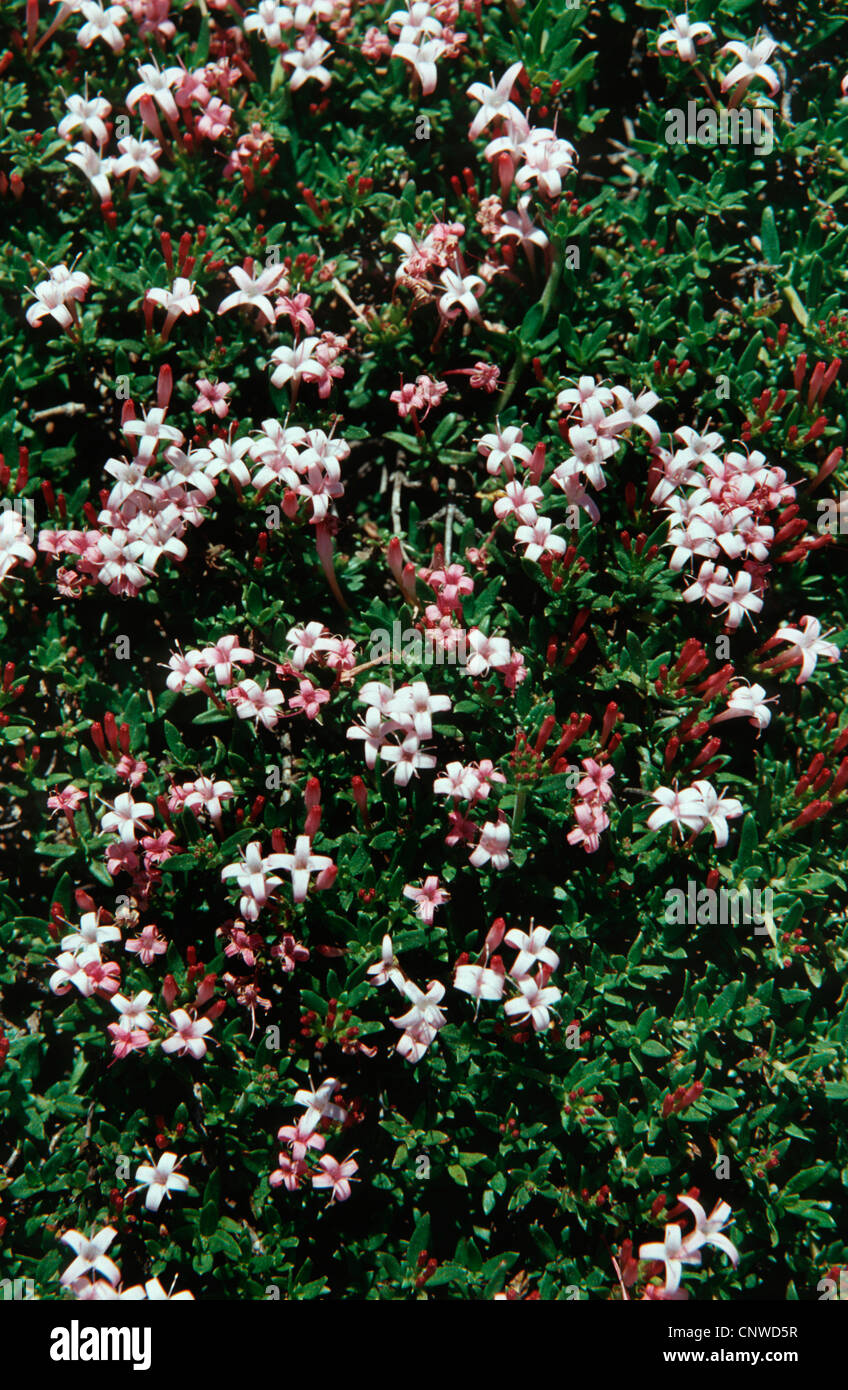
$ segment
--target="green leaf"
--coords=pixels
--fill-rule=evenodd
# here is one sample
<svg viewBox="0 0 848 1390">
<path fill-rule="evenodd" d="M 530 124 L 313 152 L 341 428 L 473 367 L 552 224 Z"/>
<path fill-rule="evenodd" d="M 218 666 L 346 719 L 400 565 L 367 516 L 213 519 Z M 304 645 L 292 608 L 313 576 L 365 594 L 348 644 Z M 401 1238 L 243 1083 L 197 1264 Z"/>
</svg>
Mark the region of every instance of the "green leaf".
<svg viewBox="0 0 848 1390">
<path fill-rule="evenodd" d="M 780 248 L 774 214 L 772 207 L 768 206 L 763 209 L 761 224 L 760 239 L 765 257 L 770 264 L 777 265 L 780 259 Z"/>
</svg>

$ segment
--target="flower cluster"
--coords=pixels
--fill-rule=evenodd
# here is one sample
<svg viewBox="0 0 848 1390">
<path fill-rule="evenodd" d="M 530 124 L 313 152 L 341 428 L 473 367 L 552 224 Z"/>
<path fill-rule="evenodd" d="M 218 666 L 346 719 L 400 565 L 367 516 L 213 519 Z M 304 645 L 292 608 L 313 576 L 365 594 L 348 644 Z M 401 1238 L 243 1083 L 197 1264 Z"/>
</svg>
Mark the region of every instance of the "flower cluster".
<svg viewBox="0 0 848 1390">
<path fill-rule="evenodd" d="M 60 1240 L 71 1248 L 75 1257 L 60 1277 L 62 1286 L 73 1294 L 75 1299 L 87 1301 L 194 1300 L 194 1295 L 188 1291 L 173 1292 L 175 1282 L 167 1292 L 157 1277 L 150 1278 L 145 1284 L 122 1288 L 120 1269 L 107 1253 L 118 1233 L 115 1227 L 105 1226 L 90 1237 L 77 1230 L 66 1230 Z M 161 1163 L 174 1155 L 163 1155 Z M 171 1185 L 176 1186 L 175 1177 L 170 1176 Z"/>
<path fill-rule="evenodd" d="M 269 1182 L 272 1187 L 284 1185 L 289 1192 L 294 1192 L 308 1175 L 314 1189 L 330 1189 L 330 1202 L 347 1200 L 351 1194 L 351 1181 L 355 1181 L 358 1165 L 352 1153 L 342 1162 L 323 1152 L 326 1141 L 320 1130 L 333 1123 L 345 1124 L 349 1113 L 334 1100 L 341 1099 L 338 1080 L 329 1076 L 313 1090 L 298 1089 L 294 1097 L 294 1103 L 305 1108 L 305 1113 L 295 1123 L 282 1126 L 276 1135 L 281 1144 L 285 1144 L 287 1152 L 280 1152 L 278 1157 L 279 1167 L 270 1174 Z"/>
<path fill-rule="evenodd" d="M 394 689 L 383 682 L 368 681 L 359 688 L 357 698 L 367 709 L 361 723 L 350 726 L 346 732 L 346 738 L 363 742 L 366 767 L 373 771 L 379 759 L 392 766 L 395 785 L 405 788 L 420 769 L 433 769 L 436 765 L 436 757 L 422 751 L 422 745 L 433 737 L 433 715 L 450 711 L 452 703 L 448 696 L 431 694 L 426 681 L 420 680 Z"/>
<path fill-rule="evenodd" d="M 698 1193 L 695 1189 L 695 1196 L 685 1195 L 678 1196 L 678 1202 L 691 1213 L 695 1221 L 695 1227 L 684 1236 L 680 1222 L 669 1222 L 665 1227 L 663 1242 L 649 1242 L 639 1247 L 639 1260 L 661 1265 L 665 1276 L 663 1285 L 647 1282 L 642 1300 L 662 1300 L 685 1301 L 688 1297 L 688 1292 L 680 1287 L 684 1266 L 700 1267 L 704 1246 L 713 1245 L 727 1255 L 734 1266 L 739 1262 L 739 1252 L 727 1236 L 722 1233 L 733 1213 L 727 1202 L 719 1201 L 708 1216 L 703 1206 L 696 1199 Z M 639 1272 L 637 1263 L 628 1252 L 623 1269 L 615 1262 L 624 1297 L 629 1298 L 627 1291 L 637 1280 Z"/>
<path fill-rule="evenodd" d="M 699 571 L 682 595 L 687 602 L 706 601 L 712 608 L 724 608 L 727 628 L 732 629 L 761 610 L 764 602 L 757 590 L 767 569 L 766 564 L 776 531 L 769 521 L 770 513 L 795 499 L 795 487 L 788 483 L 784 469 L 769 467 L 763 454 L 756 450 L 748 454 L 725 450 L 720 434 L 713 432 L 701 435 L 686 425 L 674 432 L 681 445 L 672 452 L 657 449 L 655 456 L 660 475 L 652 491 L 652 500 L 671 515 L 668 543 L 672 550 L 669 567 L 677 572 L 697 557 L 700 561 Z M 714 563 L 720 556 L 731 562 L 742 561 L 742 567 L 733 577 L 725 565 Z"/>
</svg>

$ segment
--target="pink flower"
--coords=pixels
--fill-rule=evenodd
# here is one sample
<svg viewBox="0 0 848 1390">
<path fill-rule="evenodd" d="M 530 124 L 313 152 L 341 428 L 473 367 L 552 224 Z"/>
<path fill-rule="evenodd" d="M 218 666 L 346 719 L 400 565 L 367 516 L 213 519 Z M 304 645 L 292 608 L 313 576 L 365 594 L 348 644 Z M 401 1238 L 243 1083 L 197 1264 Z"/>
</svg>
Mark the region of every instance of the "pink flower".
<svg viewBox="0 0 848 1390">
<path fill-rule="evenodd" d="M 168 689 L 180 693 L 187 686 L 191 689 L 209 689 L 204 674 L 206 663 L 201 652 L 193 650 L 184 654 L 179 650 L 169 658 L 168 666 L 170 673 L 166 682 Z"/>
<path fill-rule="evenodd" d="M 108 846 L 106 852 L 106 862 L 109 873 L 114 876 L 121 872 L 126 872 L 132 874 L 136 872 L 139 866 L 139 857 L 132 845 L 119 841 Z"/>
<path fill-rule="evenodd" d="M 48 808 L 54 811 L 62 811 L 71 819 L 83 800 L 87 799 L 88 793 L 69 784 L 67 787 L 48 796 L 47 801 Z"/>
<path fill-rule="evenodd" d="M 329 692 L 319 687 L 314 686 L 311 680 L 304 678 L 299 681 L 299 694 L 289 697 L 289 704 L 291 708 L 302 709 L 308 719 L 313 720 L 318 716 L 321 704 L 330 700 Z"/>
<path fill-rule="evenodd" d="M 125 943 L 125 949 L 129 952 L 138 955 L 141 962 L 145 965 L 151 965 L 157 955 L 165 954 L 167 947 L 167 941 L 160 935 L 156 926 L 152 924 L 144 927 L 138 937 L 129 939 Z"/>
<path fill-rule="evenodd" d="M 212 383 L 207 379 L 203 378 L 197 380 L 196 384 L 199 394 L 192 408 L 194 412 L 201 413 L 211 409 L 218 418 L 224 419 L 228 413 L 229 408 L 226 398 L 232 390 L 232 385 L 220 382 Z"/>
<path fill-rule="evenodd" d="M 295 649 L 291 659 L 291 663 L 297 670 L 302 670 L 310 659 L 314 657 L 325 648 L 329 635 L 324 625 L 316 622 L 310 622 L 304 627 L 292 627 L 287 634 L 287 641 L 295 644 Z"/>
<path fill-rule="evenodd" d="M 415 412 L 423 407 L 425 400 L 423 395 L 418 386 L 411 383 L 404 384 L 402 380 L 400 388 L 391 393 L 390 400 L 397 404 L 399 417 L 403 419 L 409 414 Z"/>
<path fill-rule="evenodd" d="M 487 394 L 492 394 L 498 390 L 500 375 L 500 368 L 494 364 L 482 362 L 475 363 L 469 374 L 469 383 L 472 388 L 484 390 Z"/>
<path fill-rule="evenodd" d="M 232 108 L 221 101 L 217 96 L 210 100 L 202 114 L 197 120 L 196 127 L 198 134 L 213 141 L 219 139 L 222 135 L 230 133 L 230 123 L 233 113 Z"/>
<path fill-rule="evenodd" d="M 448 388 L 447 383 L 438 381 L 423 374 L 417 377 L 416 386 L 421 395 L 425 408 L 424 419 L 431 409 L 439 405 Z"/>
<path fill-rule="evenodd" d="M 332 1188 L 331 1202 L 336 1200 L 341 1201 L 347 1200 L 351 1194 L 350 1181 L 355 1180 L 353 1175 L 358 1171 L 358 1165 L 352 1156 L 340 1163 L 330 1155 L 324 1155 L 319 1161 L 319 1172 L 312 1175 L 313 1188 Z"/>
<path fill-rule="evenodd" d="M 306 1120 L 306 1116 L 301 1116 L 295 1125 L 282 1126 L 278 1131 L 277 1137 L 280 1142 L 288 1145 L 293 1159 L 299 1162 L 305 1158 L 311 1149 L 320 1152 L 324 1149 L 326 1141 L 324 1136 L 314 1131 Z"/>
<path fill-rule="evenodd" d="M 140 842 L 144 851 L 146 869 L 165 862 L 177 852 L 178 847 L 174 843 L 176 838 L 174 832 L 166 830 L 155 836 L 144 836 Z"/>
<path fill-rule="evenodd" d="M 390 38 L 375 26 L 370 26 L 365 33 L 361 45 L 361 51 L 364 57 L 371 61 L 377 61 L 391 53 L 392 45 Z"/>
<path fill-rule="evenodd" d="M 404 885 L 403 894 L 416 903 L 416 915 L 429 926 L 433 924 L 435 909 L 450 899 L 450 894 L 439 887 L 439 880 L 437 876 L 433 875 L 426 877 L 422 886 L 418 887 L 411 884 Z"/>
<path fill-rule="evenodd" d="M 123 1021 L 108 1025 L 107 1031 L 112 1039 L 112 1045 L 115 1058 L 121 1060 L 135 1051 L 143 1051 L 150 1045 L 150 1038 L 148 1032 L 143 1029 L 134 1027 L 131 1023 Z"/>
<path fill-rule="evenodd" d="M 115 767 L 116 775 L 133 787 L 140 785 L 148 769 L 147 763 L 143 760 L 138 760 L 129 754 L 124 754 L 119 760 Z"/>
<path fill-rule="evenodd" d="M 300 292 L 293 296 L 281 295 L 276 302 L 275 309 L 278 318 L 284 314 L 288 315 L 293 330 L 303 327 L 307 335 L 314 334 L 315 328 L 314 320 L 309 310 L 311 302 L 311 295 Z"/>
<path fill-rule="evenodd" d="M 178 1009 L 170 1014 L 170 1020 L 175 1032 L 162 1042 L 162 1050 L 167 1053 L 176 1052 L 180 1055 L 188 1054 L 198 1061 L 206 1054 L 207 1044 L 204 1039 L 206 1034 L 212 1030 L 212 1023 L 207 1019 L 192 1019 L 184 1009 Z"/>
<path fill-rule="evenodd" d="M 277 944 L 272 947 L 271 952 L 272 957 L 279 959 L 285 972 L 290 974 L 295 968 L 297 963 L 308 960 L 310 955 L 309 949 L 297 942 L 291 934 L 286 933 Z"/>
<path fill-rule="evenodd" d="M 219 685 L 227 688 L 232 682 L 232 668 L 234 664 L 247 665 L 255 662 L 255 656 L 252 650 L 240 646 L 238 638 L 232 634 L 221 638 L 212 646 L 205 648 L 202 653 L 202 664 L 212 668 L 215 678 Z"/>
<path fill-rule="evenodd" d="M 227 699 L 236 706 L 236 714 L 241 719 L 256 719 L 257 725 L 261 723 L 266 729 L 272 729 L 279 720 L 278 706 L 285 703 L 285 696 L 282 690 L 260 687 L 257 682 L 247 679 L 227 692 Z"/>
<path fill-rule="evenodd" d="M 184 805 L 198 816 L 201 810 L 205 810 L 215 825 L 220 828 L 222 821 L 222 802 L 233 797 L 235 793 L 230 783 L 224 780 L 215 781 L 202 775 L 194 783 L 187 783 L 180 789 L 186 792 Z"/>
<path fill-rule="evenodd" d="M 288 1191 L 295 1191 L 299 1185 L 300 1179 L 308 1170 L 308 1166 L 305 1161 L 293 1159 L 288 1155 L 280 1153 L 278 1159 L 280 1167 L 269 1175 L 269 1183 L 273 1188 L 284 1184 Z"/>
</svg>

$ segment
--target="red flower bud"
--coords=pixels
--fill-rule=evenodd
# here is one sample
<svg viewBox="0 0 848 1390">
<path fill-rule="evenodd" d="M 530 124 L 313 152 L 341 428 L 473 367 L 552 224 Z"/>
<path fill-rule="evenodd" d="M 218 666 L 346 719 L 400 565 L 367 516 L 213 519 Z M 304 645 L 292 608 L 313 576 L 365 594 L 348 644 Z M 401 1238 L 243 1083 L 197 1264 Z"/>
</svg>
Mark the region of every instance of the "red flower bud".
<svg viewBox="0 0 848 1390">
<path fill-rule="evenodd" d="M 213 973 L 205 976 L 198 988 L 196 999 L 197 1007 L 202 1007 L 214 994 L 217 975 Z"/>
</svg>

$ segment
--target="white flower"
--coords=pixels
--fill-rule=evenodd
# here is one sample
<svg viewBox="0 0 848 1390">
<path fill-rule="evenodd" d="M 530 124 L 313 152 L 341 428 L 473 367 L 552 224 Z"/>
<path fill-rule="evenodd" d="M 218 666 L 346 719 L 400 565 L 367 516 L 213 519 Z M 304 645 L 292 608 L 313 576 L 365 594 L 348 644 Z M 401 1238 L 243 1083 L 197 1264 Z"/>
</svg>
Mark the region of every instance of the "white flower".
<svg viewBox="0 0 848 1390">
<path fill-rule="evenodd" d="M 658 805 L 648 818 L 647 825 L 650 830 L 657 830 L 668 824 L 672 823 L 681 829 L 685 828 L 699 832 L 704 826 L 702 799 L 694 787 L 678 791 L 659 786 L 651 795 Z"/>
<path fill-rule="evenodd" d="M 462 276 L 457 269 L 445 269 L 440 276 L 441 283 L 445 288 L 445 293 L 439 298 L 438 305 L 440 313 L 446 318 L 455 318 L 463 308 L 470 319 L 477 318 L 480 312 L 475 293 L 478 287 L 482 290 L 485 282 L 477 275 Z"/>
<path fill-rule="evenodd" d="M 297 837 L 294 854 L 276 853 L 267 857 L 266 864 L 271 868 L 280 868 L 290 872 L 293 892 L 293 902 L 298 903 L 304 900 L 308 891 L 310 874 L 320 873 L 332 867 L 333 861 L 328 856 L 312 854 L 310 838 L 305 834 Z"/>
<path fill-rule="evenodd" d="M 546 944 L 551 934 L 549 930 L 543 927 L 535 927 L 528 935 L 518 929 L 510 929 L 505 936 L 504 941 L 516 950 L 518 954 L 510 970 L 511 977 L 516 980 L 529 974 L 537 963 L 541 963 L 555 970 L 560 963 L 558 955 Z"/>
<path fill-rule="evenodd" d="M 274 291 L 279 289 L 283 293 L 287 292 L 288 285 L 284 277 L 284 271 L 282 265 L 272 265 L 264 268 L 256 275 L 238 266 L 230 268 L 229 273 L 238 289 L 223 300 L 217 311 L 219 315 L 224 313 L 235 307 L 244 305 L 257 308 L 270 324 L 274 324 L 276 317 L 275 310 L 268 296 Z"/>
<path fill-rule="evenodd" d="M 468 994 L 476 999 L 499 1000 L 502 996 L 504 988 L 504 976 L 493 970 L 479 965 L 467 964 L 457 967 L 454 979 L 454 987 Z"/>
<path fill-rule="evenodd" d="M 127 20 L 127 11 L 120 5 L 110 5 L 104 10 L 101 5 L 90 0 L 83 0 L 80 9 L 85 21 L 77 36 L 78 41 L 83 48 L 89 48 L 96 39 L 101 38 L 116 54 L 122 51 L 126 41 L 120 32 L 119 26 Z"/>
<path fill-rule="evenodd" d="M 500 637 L 490 637 L 477 628 L 471 628 L 467 634 L 469 654 L 466 664 L 466 670 L 469 675 L 476 677 L 488 674 L 490 669 L 508 666 L 511 658 L 511 651 L 508 639 Z"/>
<path fill-rule="evenodd" d="M 800 660 L 801 668 L 795 684 L 803 684 L 811 677 L 815 670 L 818 658 L 822 657 L 832 662 L 838 660 L 840 656 L 839 648 L 834 644 L 827 641 L 821 636 L 821 625 L 815 617 L 807 615 L 801 618 L 802 628 L 780 627 L 775 634 L 777 640 L 792 643 L 791 648 L 778 659 L 781 664 L 795 664 Z"/>
<path fill-rule="evenodd" d="M 387 933 L 383 938 L 381 948 L 381 957 L 379 962 L 367 968 L 366 973 L 374 985 L 378 987 L 390 982 L 394 983 L 398 989 L 403 990 L 404 976 L 395 962 L 392 939 Z"/>
<path fill-rule="evenodd" d="M 446 1022 L 445 1015 L 438 1006 L 445 995 L 445 987 L 440 982 L 432 981 L 425 992 L 420 989 L 410 980 L 405 980 L 404 992 L 413 1005 L 404 1015 L 391 1021 L 395 1027 L 403 1030 L 403 1035 L 397 1045 L 397 1051 L 412 1063 L 419 1061 Z"/>
<path fill-rule="evenodd" d="M 701 799 L 701 813 L 705 826 L 709 825 L 714 833 L 716 846 L 721 847 L 727 844 L 729 834 L 728 819 L 737 818 L 745 812 L 741 802 L 735 798 L 721 796 L 708 781 L 701 780 L 694 783 L 692 789 Z"/>
<path fill-rule="evenodd" d="M 135 803 L 130 793 L 121 793 L 115 799 L 112 809 L 103 814 L 101 818 L 101 830 L 105 832 L 116 831 L 122 842 L 131 845 L 135 843 L 137 826 L 146 832 L 147 827 L 142 823 L 154 815 L 154 808 L 150 803 L 142 802 Z"/>
<path fill-rule="evenodd" d="M 154 182 L 159 178 L 160 172 L 157 162 L 161 155 L 162 151 L 158 143 L 152 140 L 140 141 L 131 136 L 126 136 L 118 141 L 120 156 L 114 161 L 113 170 L 115 176 L 122 177 L 126 174 L 135 171 L 141 172 L 147 182 Z"/>
<path fill-rule="evenodd" d="M 0 512 L 0 583 L 21 559 L 26 566 L 31 566 L 36 558 L 36 552 L 26 539 L 24 522 L 19 513 L 8 508 L 3 508 Z"/>
<path fill-rule="evenodd" d="M 733 1212 L 726 1202 L 718 1201 L 708 1218 L 704 1208 L 694 1198 L 680 1195 L 677 1200 L 688 1208 L 695 1218 L 696 1226 L 683 1240 L 683 1249 L 688 1253 L 696 1251 L 707 1244 L 712 1244 L 727 1254 L 734 1266 L 739 1262 L 739 1252 L 729 1239 L 720 1233 L 731 1217 Z"/>
<path fill-rule="evenodd" d="M 421 84 L 422 95 L 429 95 L 435 90 L 437 83 L 437 60 L 443 56 L 448 46 L 441 38 L 432 38 L 418 44 L 407 42 L 400 42 L 395 45 L 390 56 L 400 58 L 412 67 Z"/>
<path fill-rule="evenodd" d="M 108 132 L 105 122 L 112 110 L 110 103 L 102 97 L 87 98 L 79 94 L 73 94 L 67 98 L 65 103 L 68 114 L 60 121 L 57 128 L 59 136 L 63 139 L 70 139 L 73 131 L 79 128 L 84 137 L 92 136 L 99 147 L 105 144 L 108 138 Z"/>
<path fill-rule="evenodd" d="M 250 921 L 256 921 L 260 910 L 268 901 L 275 887 L 282 883 L 279 878 L 268 873 L 269 863 L 262 855 L 260 842 L 254 841 L 248 844 L 243 852 L 243 860 L 227 865 L 221 872 L 222 881 L 235 876 L 238 885 L 242 892 L 239 908 L 241 916 Z"/>
<path fill-rule="evenodd" d="M 117 1229 L 107 1226 L 90 1238 L 75 1230 L 66 1231 L 60 1239 L 74 1250 L 76 1257 L 61 1276 L 62 1284 L 67 1285 L 92 1270 L 102 1273 L 114 1286 L 120 1282 L 120 1270 L 105 1253 L 117 1234 Z"/>
<path fill-rule="evenodd" d="M 300 39 L 296 48 L 283 54 L 282 61 L 294 69 L 291 76 L 290 83 L 292 90 L 296 90 L 311 78 L 317 80 L 324 89 L 330 84 L 331 74 L 323 64 L 323 59 L 332 51 L 331 44 L 320 38 L 316 38 L 306 46 Z"/>
<path fill-rule="evenodd" d="M 767 727 L 771 719 L 771 712 L 767 706 L 765 689 L 757 684 L 752 685 L 741 685 L 732 691 L 728 698 L 727 709 L 712 720 L 713 724 L 734 718 L 747 718 L 752 725 L 761 730 Z"/>
<path fill-rule="evenodd" d="M 313 353 L 320 340 L 314 336 L 303 339 L 293 347 L 282 345 L 274 350 L 270 360 L 277 365 L 271 376 L 272 384 L 278 389 L 291 380 L 293 386 L 298 384 L 302 378 L 309 380 L 319 379 L 324 374 L 324 367 Z"/>
<path fill-rule="evenodd" d="M 390 744 L 381 744 L 379 751 L 380 758 L 394 765 L 394 781 L 397 786 L 407 786 L 413 775 L 420 769 L 430 769 L 436 766 L 436 757 L 420 752 L 420 740 L 414 732 L 408 734 L 400 745 Z"/>
<path fill-rule="evenodd" d="M 138 74 L 142 80 L 127 93 L 126 106 L 131 110 L 140 100 L 149 99 L 157 104 L 169 120 L 176 122 L 179 114 L 172 90 L 183 82 L 184 70 L 178 66 L 161 69 L 155 64 L 143 64 L 138 67 Z"/>
<path fill-rule="evenodd" d="M 66 306 L 69 301 L 82 301 L 90 286 L 90 278 L 81 271 L 69 270 L 65 262 L 48 269 L 48 279 L 37 283 L 33 290 L 36 300 L 26 311 L 26 317 L 31 326 L 39 324 L 45 315 L 51 315 L 62 327 L 66 328 L 72 323 L 72 315 Z"/>
<path fill-rule="evenodd" d="M 347 1110 L 331 1102 L 332 1098 L 340 1086 L 338 1080 L 329 1076 L 313 1091 L 299 1089 L 294 1095 L 294 1104 L 305 1107 L 306 1113 L 299 1122 L 298 1128 L 303 1135 L 310 1135 L 323 1117 L 342 1123 L 347 1119 Z"/>
<path fill-rule="evenodd" d="M 561 997 L 560 991 L 554 986 L 541 987 L 535 978 L 527 976 L 515 981 L 520 991 L 519 996 L 508 1001 L 504 1006 L 504 1012 L 519 1023 L 531 1021 L 535 1031 L 545 1031 L 550 1025 L 550 1007 L 557 1003 Z"/>
<path fill-rule="evenodd" d="M 473 140 L 498 116 L 508 116 L 520 120 L 522 112 L 509 99 L 513 87 L 523 67 L 523 62 L 519 60 L 508 68 L 497 84 L 489 87 L 482 83 L 474 83 L 468 90 L 467 94 L 480 104 L 480 108 L 473 120 L 469 129 L 469 138 Z"/>
<path fill-rule="evenodd" d="M 479 842 L 470 855 L 470 862 L 475 868 L 480 868 L 490 863 L 495 870 L 505 869 L 509 863 L 508 847 L 512 838 L 509 823 L 505 820 L 499 822 L 486 822 L 482 829 Z"/>
<path fill-rule="evenodd" d="M 76 930 L 62 938 L 60 943 L 63 951 L 77 951 L 90 946 L 99 946 L 104 943 L 120 940 L 120 931 L 115 925 L 100 924 L 100 913 L 97 911 L 84 914 L 81 918 L 79 926 Z"/>
<path fill-rule="evenodd" d="M 684 1248 L 681 1230 L 677 1224 L 666 1224 L 663 1243 L 649 1243 L 639 1247 L 639 1256 L 640 1260 L 661 1261 L 666 1265 L 666 1292 L 675 1293 L 679 1287 L 683 1264 L 699 1266 L 701 1262 L 700 1252 L 696 1250 L 691 1251 Z"/>
<path fill-rule="evenodd" d="M 112 1005 L 121 1015 L 125 1023 L 131 1028 L 147 1030 L 152 1029 L 154 1022 L 153 1017 L 146 1011 L 154 996 L 147 991 L 141 991 L 130 1000 L 117 992 L 111 998 Z"/>
<path fill-rule="evenodd" d="M 430 3 L 426 0 L 413 0 L 406 11 L 399 10 L 392 13 L 386 22 L 389 30 L 393 33 L 399 31 L 398 38 L 400 42 L 414 44 L 428 35 L 441 35 L 443 28 L 442 23 L 432 15 Z"/>
<path fill-rule="evenodd" d="M 110 157 L 102 158 L 93 147 L 84 142 L 79 142 L 73 146 L 66 158 L 66 162 L 75 165 L 84 173 L 102 202 L 109 201 L 111 194 L 109 177 L 113 172 L 113 161 Z"/>
<path fill-rule="evenodd" d="M 145 1206 L 149 1211 L 157 1212 L 163 1199 L 173 1192 L 185 1192 L 189 1186 L 189 1178 L 175 1171 L 178 1164 L 177 1156 L 167 1151 L 160 1156 L 155 1164 L 141 1164 L 136 1172 L 135 1178 L 138 1183 L 147 1187 Z"/>
<path fill-rule="evenodd" d="M 256 10 L 247 14 L 244 20 L 244 32 L 257 32 L 272 47 L 281 47 L 283 42 L 283 33 L 291 28 L 293 23 L 293 14 L 289 5 L 277 4 L 275 0 L 261 0 Z"/>
<path fill-rule="evenodd" d="M 530 561 L 537 561 L 546 553 L 556 556 L 565 554 L 566 544 L 564 539 L 552 533 L 553 522 L 548 517 L 537 517 L 533 525 L 522 525 L 517 528 L 515 534 L 516 542 L 525 546 L 524 558 Z"/>
<path fill-rule="evenodd" d="M 285 704 L 285 695 L 283 691 L 275 688 L 262 688 L 254 679 L 246 678 L 241 681 L 239 685 L 233 688 L 229 696 L 235 705 L 237 716 L 241 719 L 255 719 L 267 729 L 273 729 L 279 720 L 278 706 Z"/>
<path fill-rule="evenodd" d="M 670 45 L 676 47 L 678 56 L 683 62 L 694 63 L 696 56 L 696 44 L 705 42 L 715 35 L 708 24 L 700 22 L 692 23 L 689 19 L 688 14 L 684 13 L 671 18 L 671 28 L 662 32 L 657 38 L 657 51 L 662 54 Z"/>
<path fill-rule="evenodd" d="M 191 281 L 184 277 L 177 277 L 174 281 L 171 289 L 154 287 L 147 291 L 147 298 L 166 310 L 166 321 L 172 321 L 181 314 L 192 315 L 200 311 L 199 301 L 194 292 L 194 286 Z"/>
<path fill-rule="evenodd" d="M 477 443 L 478 452 L 486 459 L 487 472 L 494 477 L 505 467 L 507 478 L 512 479 L 517 465 L 528 464 L 532 456 L 530 449 L 522 443 L 524 430 L 518 426 L 510 426 L 502 429 L 496 420 L 497 432 L 484 434 Z"/>
<path fill-rule="evenodd" d="M 723 53 L 730 52 L 740 60 L 723 79 L 721 85 L 722 93 L 734 86 L 741 86 L 743 94 L 755 76 L 760 76 L 766 81 L 771 95 L 775 95 L 780 90 L 780 80 L 774 68 L 769 65 L 768 61 L 778 46 L 773 40 L 765 38 L 751 46 L 738 42 L 728 42 L 718 52 Z"/>
</svg>

